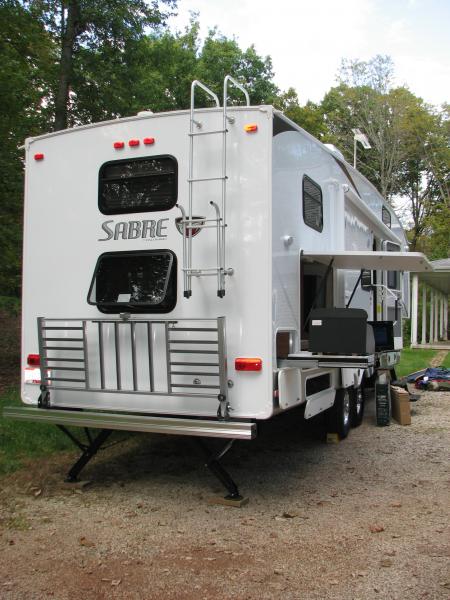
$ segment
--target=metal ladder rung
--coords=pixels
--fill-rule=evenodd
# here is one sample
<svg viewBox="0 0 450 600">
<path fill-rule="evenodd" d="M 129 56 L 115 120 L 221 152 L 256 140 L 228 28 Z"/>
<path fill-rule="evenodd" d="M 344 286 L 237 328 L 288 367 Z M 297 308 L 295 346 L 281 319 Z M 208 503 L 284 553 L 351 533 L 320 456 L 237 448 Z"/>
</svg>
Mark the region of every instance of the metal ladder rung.
<svg viewBox="0 0 450 600">
<path fill-rule="evenodd" d="M 191 183 L 199 182 L 212 181 L 223 181 L 229 178 L 226 177 L 228 176 L 221 176 L 219 177 L 197 178 L 189 178 L 187 181 Z"/>
<path fill-rule="evenodd" d="M 198 376 L 206 376 L 217 377 L 221 374 L 218 372 L 210 372 L 212 373 L 204 372 L 198 372 L 180 371 L 182 372 L 174 371 L 170 371 L 171 375 L 177 375 Z"/>
<path fill-rule="evenodd" d="M 219 363 L 203 363 L 185 362 L 181 362 L 175 361 L 177 362 L 169 362 L 170 366 L 196 366 L 219 367 Z"/>
<path fill-rule="evenodd" d="M 218 340 L 180 340 L 170 339 L 170 344 L 213 344 L 217 345 L 218 344 Z"/>
<path fill-rule="evenodd" d="M 174 332 L 181 331 L 192 332 L 196 331 L 207 332 L 205 331 L 212 332 L 218 332 L 217 328 L 188 328 L 177 327 L 169 329 L 169 332 Z"/>
<path fill-rule="evenodd" d="M 205 350 L 198 350 L 178 349 L 169 349 L 170 354 L 171 353 L 192 354 L 212 354 L 217 355 L 219 351 Z"/>
<path fill-rule="evenodd" d="M 226 133 L 229 131 L 227 130 L 222 129 L 218 130 L 212 130 L 201 132 L 190 132 L 188 135 L 192 137 L 202 136 L 206 135 L 221 134 Z"/>
<path fill-rule="evenodd" d="M 55 366 L 50 366 L 46 365 L 48 369 L 52 370 L 71 371 L 75 371 L 84 372 L 87 370 L 83 367 L 75 367 Z"/>
<path fill-rule="evenodd" d="M 85 383 L 86 381 L 86 379 L 77 379 L 65 378 L 47 377 L 42 378 L 46 381 L 59 381 L 70 382 Z"/>
<path fill-rule="evenodd" d="M 52 338 L 46 337 L 41 339 L 44 342 L 52 341 L 67 342 L 72 341 L 83 342 L 83 338 Z"/>
<path fill-rule="evenodd" d="M 55 361 L 62 362 L 85 362 L 83 358 L 60 358 L 54 357 L 56 358 L 50 357 L 46 357 L 47 367 L 48 365 L 48 361 L 50 361 L 57 362 Z M 53 367 L 48 367 L 51 368 Z"/>
<path fill-rule="evenodd" d="M 46 350 L 59 350 L 78 351 L 83 351 L 84 349 L 84 347 L 83 346 L 77 347 L 71 347 L 59 346 L 61 347 L 55 346 L 43 346 L 43 349 Z"/>
<path fill-rule="evenodd" d="M 55 327 L 57 326 L 53 327 L 45 326 L 41 328 L 44 330 L 65 330 L 63 331 L 70 330 L 83 330 L 83 327 Z"/>
<path fill-rule="evenodd" d="M 216 389 L 220 389 L 220 386 L 216 385 L 204 385 L 198 384 L 200 385 L 194 384 L 172 384 L 171 388 L 172 387 L 181 388 L 197 388 Z"/>
</svg>

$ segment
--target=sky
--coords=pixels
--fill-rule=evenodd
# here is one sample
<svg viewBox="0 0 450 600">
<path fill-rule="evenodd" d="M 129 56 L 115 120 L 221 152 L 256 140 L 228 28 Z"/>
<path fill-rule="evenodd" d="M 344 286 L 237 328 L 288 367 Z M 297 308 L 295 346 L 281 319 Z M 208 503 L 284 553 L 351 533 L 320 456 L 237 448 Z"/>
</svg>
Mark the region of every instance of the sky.
<svg viewBox="0 0 450 600">
<path fill-rule="evenodd" d="M 303 105 L 308 99 L 317 103 L 336 82 L 336 75 L 342 58 L 357 58 L 365 61 L 378 54 L 389 55 L 394 61 L 397 85 L 407 85 L 412 92 L 431 104 L 438 105 L 450 101 L 450 0 L 271 0 L 178 0 L 178 16 L 171 19 L 171 29 L 183 30 L 188 23 L 191 11 L 199 12 L 202 37 L 214 26 L 227 37 L 235 39 L 243 50 L 253 43 L 259 55 L 271 55 L 275 74 L 274 81 L 282 91 L 294 86 Z"/>
</svg>

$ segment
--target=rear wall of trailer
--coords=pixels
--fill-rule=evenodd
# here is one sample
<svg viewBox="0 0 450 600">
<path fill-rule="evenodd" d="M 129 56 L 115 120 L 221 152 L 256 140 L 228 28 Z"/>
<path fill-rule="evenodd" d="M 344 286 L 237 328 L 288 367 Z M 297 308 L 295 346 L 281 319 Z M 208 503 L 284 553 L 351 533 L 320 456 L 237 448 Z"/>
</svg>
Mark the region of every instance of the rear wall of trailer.
<svg viewBox="0 0 450 600">
<path fill-rule="evenodd" d="M 234 270 L 233 276 L 227 277 L 225 298 L 218 299 L 216 277 L 194 278 L 191 299 L 183 298 L 182 255 L 182 237 L 175 225 L 175 219 L 181 216 L 179 208 L 148 213 L 102 214 L 98 202 L 99 176 L 102 165 L 109 162 L 151 156 L 171 156 L 177 163 L 177 203 L 188 209 L 188 184 L 189 114 L 185 112 L 132 118 L 80 128 L 27 141 L 23 289 L 23 334 L 22 357 L 25 365 L 27 356 L 38 352 L 36 319 L 40 317 L 64 319 L 75 318 L 97 319 L 109 317 L 87 302 L 88 289 L 100 254 L 153 250 L 171 250 L 177 261 L 177 298 L 175 308 L 168 314 L 138 314 L 138 318 L 200 319 L 226 317 L 228 376 L 230 380 L 229 397 L 233 417 L 268 418 L 272 413 L 272 333 L 271 326 L 272 238 L 271 193 L 272 109 L 231 109 L 235 122 L 229 125 L 227 145 L 227 190 L 226 266 Z M 218 403 L 214 400 L 133 394 L 60 391 L 52 390 L 52 405 L 115 410 L 190 415 L 216 416 Z M 218 177 L 221 167 L 221 146 L 218 136 L 206 135 L 195 139 L 194 177 Z M 193 267 L 204 268 L 216 266 L 216 230 L 204 229 L 193 240 Z M 215 213 L 209 203 L 220 199 L 220 182 L 203 182 L 195 185 L 193 214 L 212 219 Z M 262 357 L 264 369 L 258 373 L 235 372 L 235 357 Z M 222 111 L 208 110 L 197 114 L 204 130 L 221 129 Z M 22 380 L 22 398 L 26 404 L 36 404 L 40 387 Z M 91 364 L 91 381 L 99 380 L 98 366 Z M 247 123 L 257 123 L 256 133 L 247 133 L 244 128 Z M 130 386 L 130 373 L 123 373 L 123 386 Z M 154 138 L 153 145 L 144 145 L 143 138 Z M 154 220 L 158 225 L 142 225 L 143 220 Z M 35 153 L 44 153 L 44 160 L 34 160 Z M 122 149 L 113 148 L 116 141 L 125 142 Z M 139 145 L 129 147 L 129 140 L 139 140 Z M 146 229 L 144 238 L 133 234 Z M 141 372 L 142 381 L 149 376 Z"/>
</svg>

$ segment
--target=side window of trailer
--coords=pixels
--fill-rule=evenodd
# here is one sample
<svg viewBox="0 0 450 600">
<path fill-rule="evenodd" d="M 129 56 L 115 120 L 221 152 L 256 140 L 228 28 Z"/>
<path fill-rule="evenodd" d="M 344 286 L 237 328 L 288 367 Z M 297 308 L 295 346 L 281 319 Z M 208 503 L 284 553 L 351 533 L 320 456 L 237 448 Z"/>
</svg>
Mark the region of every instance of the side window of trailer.
<svg viewBox="0 0 450 600">
<path fill-rule="evenodd" d="M 400 273 L 397 271 L 387 271 L 386 280 L 387 287 L 391 289 L 398 290 L 400 289 Z M 383 244 L 385 251 L 392 252 L 400 252 L 400 245 L 386 240 Z"/>
<path fill-rule="evenodd" d="M 88 295 L 88 303 L 97 306 L 100 311 L 106 313 L 132 312 L 137 313 L 166 313 L 172 311 L 176 304 L 177 292 L 177 267 L 175 254 L 168 250 L 153 250 L 151 251 L 115 252 L 104 253 L 100 256 L 97 262 Z"/>
<path fill-rule="evenodd" d="M 100 211 L 107 215 L 142 212 L 162 211 L 171 209 L 177 203 L 177 160 L 171 156 L 155 156 L 113 161 L 103 164 L 99 172 L 99 190 L 98 203 Z"/>
<path fill-rule="evenodd" d="M 319 185 L 306 175 L 304 174 L 302 186 L 302 203 L 303 219 L 305 224 L 318 232 L 322 232 L 323 228 L 323 198 L 322 191 Z"/>
</svg>

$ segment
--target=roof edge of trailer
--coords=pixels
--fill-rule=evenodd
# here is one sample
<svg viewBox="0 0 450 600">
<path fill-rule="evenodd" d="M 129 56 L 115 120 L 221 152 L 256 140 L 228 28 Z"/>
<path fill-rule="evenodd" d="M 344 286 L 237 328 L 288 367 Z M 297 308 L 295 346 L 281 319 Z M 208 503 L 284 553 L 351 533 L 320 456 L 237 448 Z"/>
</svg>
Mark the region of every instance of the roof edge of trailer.
<svg viewBox="0 0 450 600">
<path fill-rule="evenodd" d="M 400 222 L 397 215 L 392 207 L 377 189 L 361 172 L 354 168 L 351 164 L 339 157 L 328 147 L 314 136 L 290 119 L 281 111 L 277 109 L 274 109 L 274 115 L 280 118 L 290 125 L 294 129 L 305 135 L 308 139 L 318 145 L 337 162 L 342 169 L 349 183 L 352 187 L 359 198 L 364 202 L 358 189 L 356 184 L 353 179 L 352 175 L 356 175 L 359 178 L 379 197 L 383 204 L 396 219 L 403 232 L 403 227 Z M 381 218 L 367 205 L 376 218 Z M 347 169 L 348 173 L 345 172 Z"/>
<path fill-rule="evenodd" d="M 80 125 L 58 131 L 46 133 L 38 136 L 30 137 L 26 138 L 25 143 L 25 148 L 27 148 L 36 141 L 42 141 L 42 140 L 65 135 L 81 131 L 98 128 L 115 124 L 131 122 L 144 119 L 163 118 L 191 114 L 189 109 L 159 112 L 154 113 L 149 110 L 144 110 L 135 115 Z M 246 111 L 250 110 L 263 112 L 274 111 L 273 107 L 270 105 L 246 106 L 229 106 L 226 111 Z M 205 112 L 209 113 L 216 112 L 223 112 L 223 107 L 212 107 L 210 108 L 203 107 L 196 109 L 196 113 L 201 112 Z"/>
</svg>

